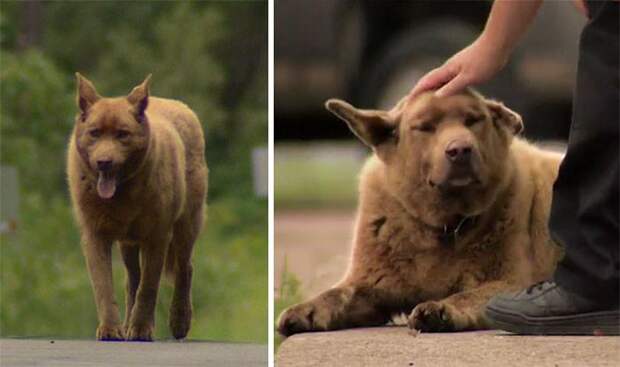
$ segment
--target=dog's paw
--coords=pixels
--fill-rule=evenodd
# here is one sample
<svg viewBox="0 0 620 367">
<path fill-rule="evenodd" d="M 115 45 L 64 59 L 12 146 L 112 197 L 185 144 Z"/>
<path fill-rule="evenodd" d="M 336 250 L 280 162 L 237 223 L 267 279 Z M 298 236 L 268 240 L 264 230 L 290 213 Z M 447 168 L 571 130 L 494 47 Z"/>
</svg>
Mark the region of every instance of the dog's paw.
<svg viewBox="0 0 620 367">
<path fill-rule="evenodd" d="M 153 341 L 152 333 L 153 335 L 153 326 L 148 324 L 142 325 L 133 324 L 128 327 L 126 336 L 128 341 Z"/>
<path fill-rule="evenodd" d="M 171 308 L 169 316 L 169 327 L 171 332 L 175 339 L 182 339 L 186 337 L 189 331 L 191 323 L 192 313 L 191 306 L 177 307 Z"/>
<path fill-rule="evenodd" d="M 312 306 L 308 304 L 299 304 L 284 311 L 280 316 L 278 322 L 277 329 L 280 334 L 287 337 L 294 334 L 312 330 L 313 318 L 314 311 Z"/>
<path fill-rule="evenodd" d="M 97 340 L 106 341 L 120 341 L 125 340 L 125 335 L 123 329 L 120 325 L 99 325 L 96 331 L 96 336 Z"/>
<path fill-rule="evenodd" d="M 280 316 L 277 325 L 277 329 L 280 334 L 287 337 L 294 334 L 304 332 L 326 330 L 328 322 L 328 312 L 323 311 L 323 312 L 312 303 L 309 302 L 296 305 L 284 311 Z"/>
<path fill-rule="evenodd" d="M 419 331 L 428 332 L 440 332 L 453 331 L 454 329 L 453 319 L 449 310 L 444 304 L 438 302 L 428 301 L 417 305 L 408 317 L 408 324 L 409 328 Z"/>
</svg>

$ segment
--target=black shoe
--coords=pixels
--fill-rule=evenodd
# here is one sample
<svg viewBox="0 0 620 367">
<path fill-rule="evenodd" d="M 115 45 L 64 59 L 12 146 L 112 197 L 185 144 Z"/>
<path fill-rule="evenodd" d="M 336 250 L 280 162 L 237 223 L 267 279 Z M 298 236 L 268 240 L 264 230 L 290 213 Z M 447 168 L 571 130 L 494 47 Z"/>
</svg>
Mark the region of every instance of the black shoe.
<svg viewBox="0 0 620 367">
<path fill-rule="evenodd" d="M 500 294 L 492 298 L 486 306 L 485 315 L 492 327 L 520 334 L 553 335 L 620 335 L 620 311 L 616 302 L 613 306 L 603 305 L 568 291 L 551 281 L 547 281 L 536 284 L 521 292 L 509 294 Z"/>
</svg>

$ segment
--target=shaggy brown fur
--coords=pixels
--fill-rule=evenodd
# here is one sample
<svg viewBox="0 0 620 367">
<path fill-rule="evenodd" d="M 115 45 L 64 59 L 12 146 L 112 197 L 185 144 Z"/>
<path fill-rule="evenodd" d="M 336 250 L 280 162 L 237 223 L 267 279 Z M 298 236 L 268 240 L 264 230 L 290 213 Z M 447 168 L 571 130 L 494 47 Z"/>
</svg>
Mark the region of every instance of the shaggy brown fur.
<svg viewBox="0 0 620 367">
<path fill-rule="evenodd" d="M 522 130 L 521 118 L 498 102 L 487 100 L 471 90 L 456 96 L 438 99 L 429 93 L 412 100 L 406 98 L 390 111 L 359 110 L 342 101 L 330 99 L 326 106 L 331 112 L 346 121 L 355 134 L 375 151 L 361 172 L 359 202 L 353 252 L 349 269 L 344 279 L 331 289 L 306 302 L 285 310 L 279 319 L 278 330 L 283 336 L 303 332 L 385 324 L 394 314 L 407 313 L 409 327 L 425 331 L 448 331 L 486 328 L 482 310 L 489 298 L 501 291 L 521 288 L 550 276 L 562 250 L 551 241 L 547 227 L 552 188 L 561 159 L 560 155 L 543 151 L 513 136 Z M 455 164 L 454 146 L 466 153 L 468 165 Z"/>
<path fill-rule="evenodd" d="M 204 156 L 204 140 L 201 126 L 194 112 L 181 102 L 149 96 L 149 77 L 126 97 L 103 98 L 98 95 L 92 83 L 77 73 L 77 101 L 79 109 L 68 150 L 68 179 L 74 210 L 82 235 L 82 246 L 92 283 L 99 320 L 96 336 L 98 340 L 152 340 L 155 307 L 161 274 L 164 267 L 174 280 L 174 292 L 169 315 L 169 326 L 175 338 L 185 338 L 190 328 L 192 311 L 190 290 L 192 274 L 191 256 L 194 243 L 201 229 L 204 217 L 208 172 Z M 118 306 L 115 300 L 112 275 L 111 249 L 114 242 L 118 242 L 126 270 L 126 308 L 124 326 L 121 326 Z"/>
</svg>

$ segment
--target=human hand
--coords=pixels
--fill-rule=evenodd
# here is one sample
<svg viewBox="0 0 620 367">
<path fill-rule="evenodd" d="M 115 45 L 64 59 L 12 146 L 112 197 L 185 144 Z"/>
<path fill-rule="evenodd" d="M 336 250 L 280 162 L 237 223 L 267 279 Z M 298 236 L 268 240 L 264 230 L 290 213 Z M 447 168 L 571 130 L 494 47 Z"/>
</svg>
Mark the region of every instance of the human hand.
<svg viewBox="0 0 620 367">
<path fill-rule="evenodd" d="M 440 97 L 452 95 L 471 85 L 475 85 L 486 81 L 490 79 L 503 68 L 508 59 L 509 51 L 503 49 L 484 37 L 484 34 L 470 45 L 454 55 L 439 67 L 431 71 L 421 78 L 410 93 L 410 97 L 414 97 L 423 92 L 430 90 L 436 90 L 435 95 Z"/>
<path fill-rule="evenodd" d="M 587 6 L 585 3 L 585 0 L 573 0 L 573 3 L 577 10 L 583 15 L 589 18 L 589 14 Z"/>
</svg>

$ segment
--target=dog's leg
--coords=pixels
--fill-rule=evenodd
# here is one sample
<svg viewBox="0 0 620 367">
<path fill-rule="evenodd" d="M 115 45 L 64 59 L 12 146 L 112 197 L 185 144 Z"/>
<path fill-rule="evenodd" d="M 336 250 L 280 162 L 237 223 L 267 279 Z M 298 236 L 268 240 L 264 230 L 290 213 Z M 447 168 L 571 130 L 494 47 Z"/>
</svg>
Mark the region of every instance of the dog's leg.
<svg viewBox="0 0 620 367">
<path fill-rule="evenodd" d="M 483 329 L 488 328 L 484 316 L 484 308 L 487 302 L 495 295 L 500 292 L 514 290 L 515 287 L 504 281 L 495 281 L 482 284 L 475 288 L 454 294 L 444 299 L 437 301 L 429 301 L 418 304 L 413 310 L 408 318 L 408 323 L 409 327 L 416 330 L 429 332 L 456 331 Z"/>
<path fill-rule="evenodd" d="M 191 325 L 192 312 L 191 297 L 191 283 L 193 270 L 191 262 L 189 258 L 179 259 L 175 275 L 175 280 L 173 297 L 169 312 L 169 327 L 173 336 L 177 339 L 181 339 L 187 336 Z"/>
<path fill-rule="evenodd" d="M 160 236 L 155 239 L 143 243 L 140 248 L 140 254 L 142 269 L 139 286 L 136 295 L 135 303 L 130 318 L 129 327 L 127 333 L 127 340 L 140 341 L 151 341 L 153 337 L 154 319 L 154 314 L 161 276 L 165 259 L 165 255 L 171 236 Z"/>
<path fill-rule="evenodd" d="M 96 334 L 97 340 L 124 340 L 124 334 L 120 322 L 120 318 L 118 306 L 114 294 L 111 255 L 112 241 L 102 239 L 90 234 L 85 234 L 82 241 L 82 245 L 85 256 L 94 293 L 99 322 Z"/>
<path fill-rule="evenodd" d="M 177 339 L 181 339 L 185 337 L 189 331 L 191 323 L 192 314 L 191 293 L 192 270 L 191 258 L 192 250 L 200 229 L 202 221 L 202 215 L 199 214 L 193 222 L 188 216 L 183 218 L 176 224 L 170 250 L 174 253 L 175 260 L 174 277 L 174 291 L 169 313 L 169 327 L 173 336 Z"/>
<path fill-rule="evenodd" d="M 294 306 L 284 311 L 279 318 L 278 327 L 280 334 L 287 336 L 297 333 L 311 331 L 321 331 L 366 326 L 378 326 L 387 323 L 391 315 L 380 309 L 381 299 L 379 290 L 364 286 L 345 285 L 328 290 L 309 301 Z"/>
<path fill-rule="evenodd" d="M 187 175 L 188 199 L 186 205 L 186 213 L 181 216 L 174 227 L 173 237 L 169 254 L 174 252 L 174 292 L 169 311 L 169 327 L 172 334 L 176 339 L 181 339 L 187 336 L 191 325 L 192 313 L 191 286 L 193 269 L 191 262 L 191 258 L 194 245 L 203 226 L 205 214 L 205 200 L 207 188 L 207 171 L 201 154 L 198 162 L 187 162 L 196 168 Z"/>
<path fill-rule="evenodd" d="M 128 331 L 131 313 L 135 302 L 136 293 L 140 282 L 139 247 L 135 244 L 127 244 L 121 243 L 120 249 L 126 272 L 125 297 L 125 305 L 126 303 L 125 314 L 124 329 L 126 333 Z"/>
</svg>

